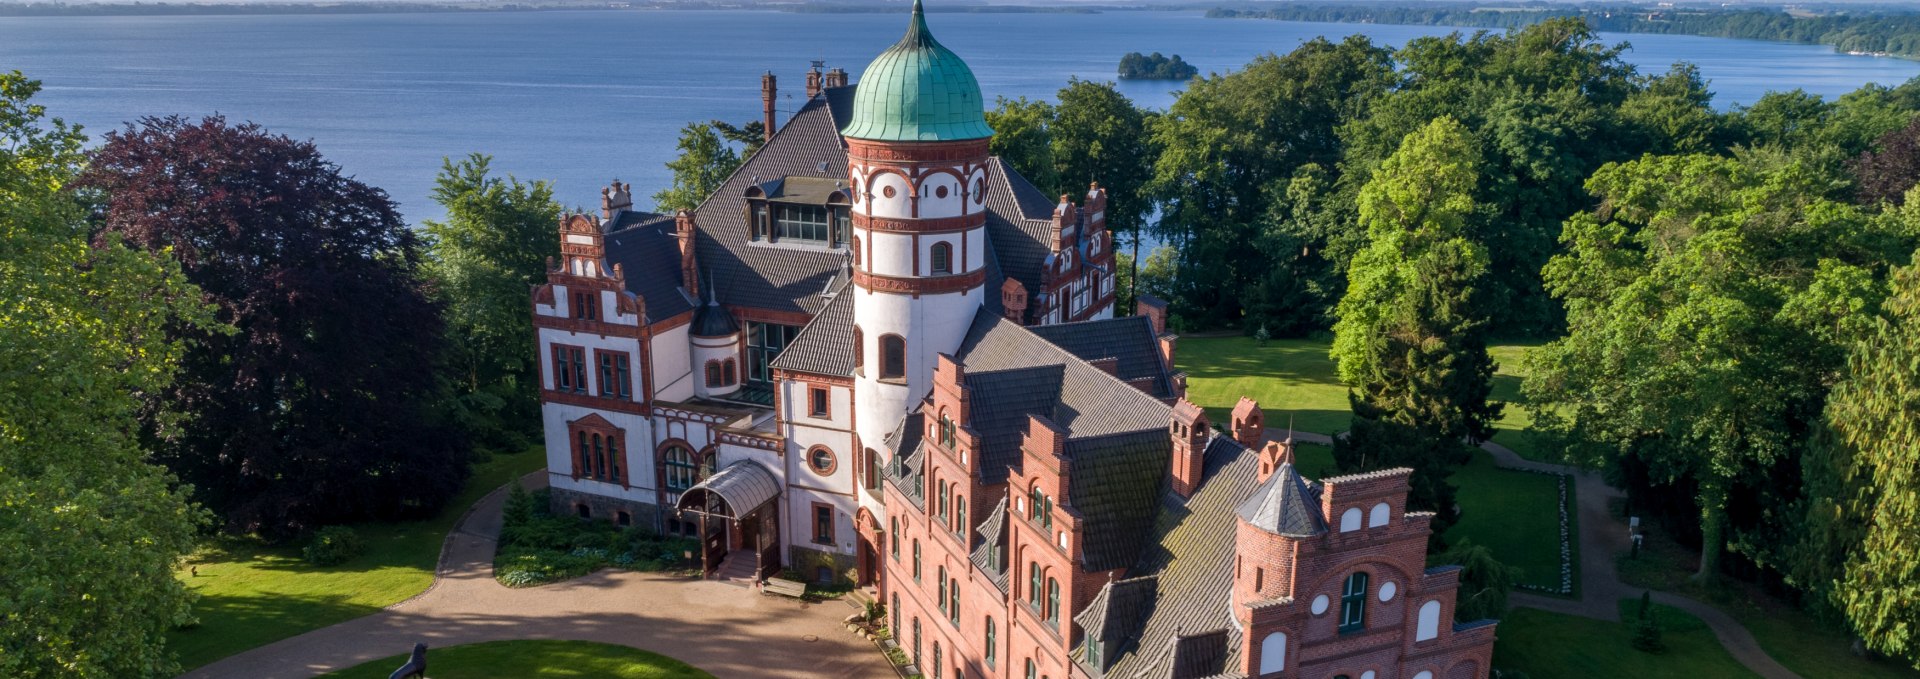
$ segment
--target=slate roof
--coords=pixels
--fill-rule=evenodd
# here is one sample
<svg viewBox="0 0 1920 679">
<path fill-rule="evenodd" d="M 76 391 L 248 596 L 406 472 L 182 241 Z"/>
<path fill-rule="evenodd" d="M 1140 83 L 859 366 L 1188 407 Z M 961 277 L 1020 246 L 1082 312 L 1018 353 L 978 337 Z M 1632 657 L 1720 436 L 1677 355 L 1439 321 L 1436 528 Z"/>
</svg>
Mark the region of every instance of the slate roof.
<svg viewBox="0 0 1920 679">
<path fill-rule="evenodd" d="M 1129 316 L 1117 318 L 1031 327 L 1034 333 L 1084 360 L 1093 361 L 1108 358 L 1117 359 L 1116 374 L 1122 381 L 1147 380 L 1150 394 L 1157 398 L 1170 399 L 1174 397 L 1168 368 L 1162 362 L 1151 318 L 1144 316 Z"/>
<path fill-rule="evenodd" d="M 1025 431 L 1028 414 L 1042 415 L 1068 432 L 1069 439 L 1084 439 L 1124 433 L 1150 431 L 1165 444 L 1164 428 L 1169 420 L 1169 407 L 1046 340 L 1028 328 L 1013 323 L 987 310 L 977 313 L 955 356 L 964 367 L 966 384 L 971 389 L 972 427 L 982 435 L 982 483 L 993 484 L 1004 482 L 1008 466 L 1020 463 L 1019 434 Z M 1158 452 L 1163 464 L 1168 451 L 1162 445 Z"/>
<path fill-rule="evenodd" d="M 1107 582 L 1075 619 L 1087 640 L 1099 640 L 1108 651 L 1097 671 L 1111 664 L 1113 656 L 1111 650 L 1122 646 L 1132 640 L 1127 636 L 1137 630 L 1139 620 L 1155 591 L 1155 578 L 1150 576 Z"/>
<path fill-rule="evenodd" d="M 803 327 L 793 341 L 771 364 L 772 368 L 830 376 L 849 376 L 853 373 L 856 349 L 853 334 L 853 289 L 850 283 L 843 282 L 831 300 L 813 320 Z"/>
<path fill-rule="evenodd" d="M 604 242 L 608 266 L 621 266 L 627 290 L 644 299 L 647 318 L 655 321 L 672 317 L 693 309 L 696 302 L 684 291 L 673 216 L 624 210 L 602 228 L 606 231 Z"/>
<path fill-rule="evenodd" d="M 1310 484 L 1302 477 L 1291 463 L 1282 463 L 1266 483 L 1262 484 L 1237 508 L 1236 513 L 1252 526 L 1273 534 L 1292 537 L 1308 537 L 1326 532 L 1326 521 L 1321 512 L 1319 484 Z"/>
<path fill-rule="evenodd" d="M 1108 649 L 1113 661 L 1103 674 L 1109 679 L 1158 679 L 1215 674 L 1238 665 L 1239 632 L 1231 626 L 1231 592 L 1236 508 L 1255 490 L 1258 455 L 1224 435 L 1214 435 L 1206 447 L 1203 484 L 1191 498 L 1183 499 L 1163 486 L 1158 516 L 1148 542 L 1155 547 L 1144 551 L 1130 574 L 1140 578 L 1151 576 L 1155 588 L 1135 629 L 1120 636 L 1129 641 Z"/>
<path fill-rule="evenodd" d="M 726 304 L 768 310 L 817 314 L 830 301 L 819 293 L 831 289 L 848 253 L 845 248 L 753 243 L 745 214 L 747 188 L 779 182 L 782 187 L 825 187 L 825 182 L 846 180 L 847 152 L 838 130 L 848 122 L 857 85 L 828 89 L 803 105 L 760 150 L 750 157 L 696 210 L 696 255 L 702 275 L 715 281 Z M 1041 265 L 1048 253 L 1051 201 L 997 157 L 989 163 L 987 289 L 994 291 L 1006 275 L 1019 279 L 1032 291 L 1039 287 Z M 649 253 L 650 268 L 670 277 L 678 288 L 678 252 L 672 239 L 672 217 L 665 215 L 665 238 L 656 239 L 659 250 Z M 986 306 L 999 313 L 998 294 L 987 294 Z M 630 277 L 641 267 L 627 266 Z"/>
<path fill-rule="evenodd" d="M 971 560 L 981 572 L 989 577 L 1003 593 L 1007 590 L 1006 566 L 1009 561 L 1006 557 L 1005 532 L 1008 499 L 1004 493 L 990 513 L 977 529 L 978 543 L 970 554 Z M 997 565 L 994 559 L 998 556 Z"/>
<path fill-rule="evenodd" d="M 1165 432 L 1170 407 L 1034 333 L 985 309 L 977 313 L 955 357 L 964 368 L 964 380 L 970 391 L 971 418 L 967 425 L 980 435 L 982 483 L 1004 483 L 1011 468 L 1021 465 L 1020 438 L 1027 429 L 1029 416 L 1040 415 L 1067 432 L 1064 454 L 1072 463 L 1068 504 L 1083 518 L 1083 558 L 1087 570 L 1122 568 L 1137 559 L 1156 511 L 1156 497 L 1169 466 L 1170 442 Z"/>
</svg>

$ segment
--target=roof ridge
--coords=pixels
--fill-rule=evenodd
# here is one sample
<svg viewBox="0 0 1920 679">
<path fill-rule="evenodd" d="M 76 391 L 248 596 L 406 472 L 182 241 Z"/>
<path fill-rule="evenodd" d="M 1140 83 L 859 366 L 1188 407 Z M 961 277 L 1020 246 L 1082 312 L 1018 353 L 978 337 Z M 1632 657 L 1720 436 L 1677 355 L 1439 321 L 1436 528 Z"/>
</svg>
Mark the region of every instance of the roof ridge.
<svg viewBox="0 0 1920 679">
<path fill-rule="evenodd" d="M 1409 475 L 1413 473 L 1413 469 L 1406 467 L 1393 467 L 1384 469 L 1360 472 L 1320 479 L 1318 483 L 1325 484 L 1379 479 L 1397 475 Z"/>
<path fill-rule="evenodd" d="M 769 130 L 766 140 L 738 163 L 733 170 L 716 185 L 716 189 L 703 198 L 690 212 L 696 215 L 710 204 L 723 188 L 750 165 L 752 161 L 760 157 L 780 136 L 801 115 L 809 111 L 815 99 L 822 100 L 822 108 L 826 107 L 823 95 L 816 95 L 802 104 L 801 108 L 788 117 L 784 124 L 780 125 L 774 130 Z M 835 138 L 840 138 L 838 127 L 830 124 L 834 129 Z M 844 139 L 839 139 L 840 146 L 845 147 Z M 723 146 L 727 140 L 722 139 Z"/>
</svg>

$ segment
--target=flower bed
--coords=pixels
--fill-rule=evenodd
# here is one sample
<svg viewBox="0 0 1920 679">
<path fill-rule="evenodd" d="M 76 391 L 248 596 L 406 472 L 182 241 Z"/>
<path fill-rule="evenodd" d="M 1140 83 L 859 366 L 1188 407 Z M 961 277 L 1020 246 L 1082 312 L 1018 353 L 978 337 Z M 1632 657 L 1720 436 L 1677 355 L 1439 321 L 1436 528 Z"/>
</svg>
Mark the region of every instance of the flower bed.
<svg viewBox="0 0 1920 679">
<path fill-rule="evenodd" d="M 1559 586 L 1555 588 L 1528 583 L 1516 583 L 1516 587 L 1521 589 L 1565 596 L 1571 596 L 1573 592 L 1573 571 L 1572 534 L 1570 513 L 1569 476 L 1563 473 L 1526 469 L 1512 469 L 1516 471 L 1549 475 L 1558 478 L 1558 522 L 1560 566 Z"/>
<path fill-rule="evenodd" d="M 661 537 L 642 527 L 620 527 L 607 522 L 550 514 L 545 490 L 529 493 L 516 487 L 507 502 L 495 558 L 495 578 L 508 587 L 527 587 L 573 578 L 607 567 L 649 572 L 687 570 L 696 567 L 684 555 L 698 551 L 696 539 Z"/>
</svg>

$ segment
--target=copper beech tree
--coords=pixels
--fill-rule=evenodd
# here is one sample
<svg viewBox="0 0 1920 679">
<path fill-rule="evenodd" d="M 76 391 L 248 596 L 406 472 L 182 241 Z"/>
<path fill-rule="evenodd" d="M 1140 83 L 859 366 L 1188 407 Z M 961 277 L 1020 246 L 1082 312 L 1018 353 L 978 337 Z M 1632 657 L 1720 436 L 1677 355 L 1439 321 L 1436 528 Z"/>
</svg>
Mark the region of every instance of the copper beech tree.
<svg viewBox="0 0 1920 679">
<path fill-rule="evenodd" d="M 180 117 L 147 118 L 108 135 L 79 183 L 102 196 L 95 215 L 97 234 L 174 257 L 232 331 L 175 325 L 174 330 L 188 345 L 176 383 L 150 396 L 150 412 L 180 411 L 187 419 L 149 417 L 143 425 L 157 458 L 195 488 L 197 498 L 220 515 L 228 530 L 278 537 L 330 523 L 423 516 L 436 510 L 459 489 L 467 473 L 468 448 L 461 431 L 441 421 L 442 310 L 426 293 L 420 280 L 421 246 L 385 192 L 344 175 L 310 144 L 216 116 L 196 121 Z"/>
</svg>

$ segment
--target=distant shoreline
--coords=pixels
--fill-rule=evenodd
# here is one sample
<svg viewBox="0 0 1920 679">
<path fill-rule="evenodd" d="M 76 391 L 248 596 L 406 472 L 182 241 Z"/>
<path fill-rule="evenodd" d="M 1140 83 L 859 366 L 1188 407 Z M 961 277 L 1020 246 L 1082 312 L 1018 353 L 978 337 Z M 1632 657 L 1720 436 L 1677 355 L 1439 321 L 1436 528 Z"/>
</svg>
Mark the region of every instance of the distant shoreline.
<svg viewBox="0 0 1920 679">
<path fill-rule="evenodd" d="M 0 17 L 143 16 L 226 16 L 456 13 L 572 11 L 756 11 L 802 13 L 905 13 L 910 10 L 903 5 L 816 3 L 767 5 L 673 2 L 630 2 L 614 0 L 600 3 L 574 2 L 480 4 L 457 4 L 428 2 L 242 3 L 122 2 L 106 3 L 74 3 L 56 2 L 0 3 Z M 1063 7 L 1011 5 L 964 5 L 930 9 L 930 13 L 1051 14 L 1091 14 L 1110 11 L 1151 11 L 1156 10 L 1203 11 L 1202 7 L 1096 5 Z"/>
</svg>

